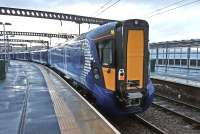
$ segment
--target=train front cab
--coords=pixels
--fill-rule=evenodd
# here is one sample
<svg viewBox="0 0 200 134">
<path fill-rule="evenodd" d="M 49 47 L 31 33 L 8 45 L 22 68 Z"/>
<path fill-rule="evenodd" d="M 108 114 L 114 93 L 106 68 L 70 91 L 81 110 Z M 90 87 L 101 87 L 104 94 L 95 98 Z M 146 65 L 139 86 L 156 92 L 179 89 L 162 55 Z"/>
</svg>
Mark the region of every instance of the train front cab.
<svg viewBox="0 0 200 134">
<path fill-rule="evenodd" d="M 141 112 L 148 108 L 152 101 L 153 97 L 153 87 L 149 78 L 148 71 L 149 54 L 148 47 L 148 23 L 144 21 L 140 20 L 131 20 L 121 23 L 117 24 L 115 28 L 110 31 L 110 33 L 99 40 L 96 41 L 97 50 L 100 61 L 101 67 L 104 83 L 105 88 L 113 93 L 115 97 L 117 104 L 118 109 L 115 111 L 121 111 L 121 113 L 132 113 Z M 109 109 L 109 103 L 107 109 Z"/>
</svg>

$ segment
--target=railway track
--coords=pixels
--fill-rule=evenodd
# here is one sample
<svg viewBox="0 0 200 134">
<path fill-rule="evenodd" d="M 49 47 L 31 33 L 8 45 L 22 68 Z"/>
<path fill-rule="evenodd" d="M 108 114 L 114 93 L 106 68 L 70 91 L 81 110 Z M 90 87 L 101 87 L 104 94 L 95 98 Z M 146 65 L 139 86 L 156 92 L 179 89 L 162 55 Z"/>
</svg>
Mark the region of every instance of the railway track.
<svg viewBox="0 0 200 134">
<path fill-rule="evenodd" d="M 159 134 L 168 134 L 163 130 L 162 130 L 150 122 L 146 120 L 142 117 L 136 114 L 135 117 L 143 124 L 151 129 L 153 129 L 151 130 Z"/>
<path fill-rule="evenodd" d="M 110 116 L 104 115 L 109 121 L 111 123 L 123 134 L 131 134 L 135 133 L 140 134 L 168 134 L 166 133 L 154 125 L 143 118 L 139 115 L 131 114 L 131 115 L 119 118 L 114 118 Z"/>
<path fill-rule="evenodd" d="M 177 100 L 177 95 L 181 95 L 179 100 L 177 101 L 182 101 L 183 103 L 185 102 L 187 106 L 191 105 L 193 107 L 197 107 L 198 110 L 200 107 L 199 103 L 200 99 L 199 100 L 200 92 L 199 88 L 187 85 L 184 85 L 179 83 L 175 83 L 163 80 L 155 79 L 152 78 L 152 80 L 156 90 L 156 94 L 157 93 L 167 96 L 170 96 L 170 99 L 173 98 Z"/>
<path fill-rule="evenodd" d="M 187 121 L 191 124 L 196 123 L 200 128 L 200 121 L 197 120 L 185 115 L 182 113 L 176 111 L 169 108 L 167 108 L 164 106 L 154 103 L 153 102 L 153 106 L 159 107 L 160 108 L 164 110 L 172 113 L 183 118 L 183 119 Z"/>
<path fill-rule="evenodd" d="M 161 95 L 156 94 L 155 101 L 154 100 L 153 105 L 177 115 L 192 123 L 196 123 L 199 127 L 200 125 L 200 108 L 197 107 L 186 103 L 169 98 Z"/>
<path fill-rule="evenodd" d="M 182 133 L 186 134 L 190 134 L 192 133 L 196 134 L 200 133 L 199 123 L 195 121 L 189 119 L 174 113 L 174 112 L 167 110 L 166 109 L 159 106 L 153 104 L 151 108 L 150 108 L 145 112 L 138 115 L 144 119 L 144 120 L 148 122 L 147 125 L 148 126 L 151 128 L 155 126 L 159 129 L 157 130 L 161 130 L 161 132 L 157 131 L 156 132 L 159 133 L 167 133 L 165 134 L 171 133 L 182 134 Z M 155 129 L 154 131 L 155 133 Z"/>
<path fill-rule="evenodd" d="M 193 126 L 195 126 L 190 129 L 195 129 L 195 131 L 199 131 L 196 133 L 200 132 L 200 121 L 195 118 L 194 117 L 185 115 L 185 113 L 181 112 L 181 110 L 184 111 L 183 109 L 180 109 L 180 107 L 184 107 L 186 112 L 186 109 L 188 109 L 187 112 L 196 112 L 192 114 L 194 115 L 195 114 L 198 116 L 200 113 L 200 108 L 177 100 L 173 99 L 157 94 L 156 95 L 156 100 L 157 101 L 153 102 L 152 108 L 154 109 L 153 111 L 160 109 L 164 112 L 166 113 L 166 111 L 170 114 L 174 116 L 174 115 L 180 117 L 181 120 L 182 118 L 184 122 L 185 121 L 189 124 Z M 143 118 L 142 114 L 136 114 L 134 117 L 138 120 L 143 124 L 149 128 L 154 132 L 160 134 L 161 134 L 173 133 L 170 129 L 166 131 L 166 128 L 164 128 L 158 125 L 152 120 L 147 119 L 145 116 Z M 158 101 L 158 97 L 163 99 L 162 104 L 159 104 Z M 165 103 L 169 102 L 167 103 L 171 102 L 173 106 L 174 104 L 174 108 L 168 106 L 170 105 Z M 175 123 L 177 119 L 175 117 L 174 119 Z M 163 117 L 159 117 L 159 113 L 157 116 L 160 118 L 162 118 Z M 179 106 L 176 110 L 175 106 L 176 107 Z M 187 131 L 186 133 L 191 133 Z M 150 116 L 150 115 L 151 114 L 147 115 Z M 161 100 L 160 98 L 159 100 Z M 157 120 L 156 118 L 155 120 Z M 179 133 L 178 131 L 177 133 Z M 177 110 L 178 109 L 180 110 Z M 169 125 L 170 127 L 170 124 Z"/>
<path fill-rule="evenodd" d="M 173 102 L 181 104 L 196 110 L 200 111 L 200 107 L 198 107 L 194 105 L 188 104 L 190 103 L 184 103 L 186 102 L 180 101 L 172 98 L 166 97 L 168 96 L 164 96 L 160 94 L 155 93 L 157 94 L 155 94 L 156 97 L 160 97 L 168 100 Z"/>
</svg>

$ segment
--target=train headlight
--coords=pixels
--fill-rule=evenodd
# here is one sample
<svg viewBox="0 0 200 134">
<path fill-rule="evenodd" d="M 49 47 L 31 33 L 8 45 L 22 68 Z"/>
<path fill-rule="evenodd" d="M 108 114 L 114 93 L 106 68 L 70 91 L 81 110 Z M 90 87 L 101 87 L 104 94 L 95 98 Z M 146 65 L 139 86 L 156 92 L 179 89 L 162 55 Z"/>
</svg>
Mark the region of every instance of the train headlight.
<svg viewBox="0 0 200 134">
<path fill-rule="evenodd" d="M 96 67 L 93 71 L 94 74 L 97 74 L 98 73 L 98 69 Z"/>
<path fill-rule="evenodd" d="M 94 68 L 93 70 L 94 78 L 97 80 L 101 79 L 100 78 L 99 72 L 98 68 Z"/>
<path fill-rule="evenodd" d="M 137 25 L 139 22 L 140 21 L 136 20 L 133 22 Z"/>
<path fill-rule="evenodd" d="M 95 79 L 99 80 L 100 78 L 99 74 L 96 74 L 94 75 Z"/>
</svg>

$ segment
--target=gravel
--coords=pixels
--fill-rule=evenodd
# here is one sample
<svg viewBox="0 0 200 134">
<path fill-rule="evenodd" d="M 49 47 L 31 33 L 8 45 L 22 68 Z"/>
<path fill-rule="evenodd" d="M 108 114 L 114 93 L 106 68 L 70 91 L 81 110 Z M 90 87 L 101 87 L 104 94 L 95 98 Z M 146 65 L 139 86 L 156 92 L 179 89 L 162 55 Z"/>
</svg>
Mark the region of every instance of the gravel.
<svg viewBox="0 0 200 134">
<path fill-rule="evenodd" d="M 111 121 L 114 126 L 123 134 L 154 134 L 156 133 L 152 131 L 151 128 L 146 127 L 146 126 L 136 119 L 132 117 L 124 117 L 122 118 L 117 118 L 109 119 L 107 120 Z"/>
<path fill-rule="evenodd" d="M 187 116 L 192 118 L 196 120 L 199 120 L 200 122 L 200 111 L 195 109 L 193 109 L 185 105 L 171 101 L 169 101 L 166 99 L 164 99 L 160 97 L 156 97 L 155 101 L 154 101 L 155 103 L 163 106 L 174 110 L 175 111 Z"/>
<path fill-rule="evenodd" d="M 194 127 L 197 127 L 193 124 L 190 124 L 182 119 L 182 118 L 170 112 L 167 112 L 159 108 L 153 106 L 150 108 L 145 112 L 139 115 L 141 116 L 145 119 L 152 123 L 161 129 L 168 133 L 173 134 L 198 134 L 200 133 L 200 129 Z"/>
</svg>

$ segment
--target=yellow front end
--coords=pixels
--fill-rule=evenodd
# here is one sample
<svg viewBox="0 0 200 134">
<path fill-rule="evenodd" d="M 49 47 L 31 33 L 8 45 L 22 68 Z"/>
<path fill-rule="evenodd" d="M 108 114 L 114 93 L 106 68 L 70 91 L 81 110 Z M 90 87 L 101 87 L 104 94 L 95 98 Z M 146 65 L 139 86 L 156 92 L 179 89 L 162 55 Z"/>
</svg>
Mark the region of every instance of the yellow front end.
<svg viewBox="0 0 200 134">
<path fill-rule="evenodd" d="M 144 31 L 142 30 L 128 30 L 128 34 L 127 51 L 127 83 L 131 83 L 131 85 L 133 85 L 137 87 L 138 88 L 143 88 L 144 86 L 144 74 L 143 70 L 144 66 Z M 132 89 L 132 87 L 128 84 L 127 85 L 127 90 Z"/>
</svg>

